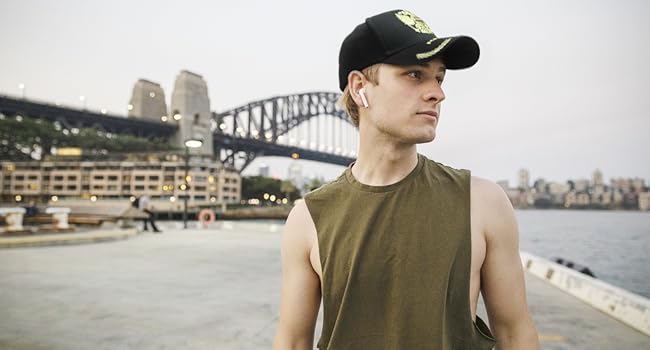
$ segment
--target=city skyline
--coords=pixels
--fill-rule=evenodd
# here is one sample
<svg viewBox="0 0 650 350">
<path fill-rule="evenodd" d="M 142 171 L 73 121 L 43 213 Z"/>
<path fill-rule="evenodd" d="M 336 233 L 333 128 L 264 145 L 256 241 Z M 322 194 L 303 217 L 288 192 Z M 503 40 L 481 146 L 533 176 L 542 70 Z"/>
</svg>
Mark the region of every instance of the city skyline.
<svg viewBox="0 0 650 350">
<path fill-rule="evenodd" d="M 644 18 L 650 7 L 647 2 L 633 1 L 624 3 L 577 1 L 569 3 L 556 0 L 538 4 L 520 4 L 513 1 L 461 4 L 406 1 L 401 5 L 422 17 L 438 35 L 468 34 L 476 38 L 482 49 L 481 59 L 473 69 L 449 72 L 445 84 L 446 94 L 436 141 L 418 147 L 420 152 L 435 160 L 457 168 L 472 169 L 473 175 L 515 183 L 518 169 L 529 168 L 532 178 L 541 177 L 553 181 L 565 181 L 571 178 L 587 178 L 597 168 L 607 177 L 650 178 L 650 162 L 643 160 L 644 150 L 650 149 L 648 110 L 650 103 L 644 94 L 650 71 L 645 62 L 650 61 L 650 25 Z M 240 4 L 207 5 L 197 2 L 169 3 L 164 6 L 151 2 L 119 2 L 92 4 L 81 2 L 6 1 L 1 4 L 0 43 L 8 49 L 0 59 L 0 93 L 36 99 L 124 115 L 133 86 L 140 77 L 160 84 L 169 97 L 176 74 L 184 68 L 202 75 L 208 83 L 211 110 L 222 111 L 254 100 L 306 91 L 336 91 L 337 50 L 343 37 L 367 16 L 396 6 L 384 0 L 369 4 L 348 3 L 304 4 L 299 2 L 259 3 L 251 7 Z M 302 162 L 305 176 L 318 172 L 330 180 L 342 173 L 343 167 Z M 272 174 L 284 177 L 291 159 L 262 158 L 251 164 L 253 170 L 263 163 L 270 164 Z"/>
</svg>

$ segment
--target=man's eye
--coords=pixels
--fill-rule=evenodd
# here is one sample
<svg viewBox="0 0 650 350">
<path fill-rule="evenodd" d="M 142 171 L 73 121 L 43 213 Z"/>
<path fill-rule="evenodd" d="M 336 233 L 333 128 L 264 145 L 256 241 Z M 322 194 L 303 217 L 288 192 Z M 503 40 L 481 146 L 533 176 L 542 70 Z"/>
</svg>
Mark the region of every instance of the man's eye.
<svg viewBox="0 0 650 350">
<path fill-rule="evenodd" d="M 422 78 L 422 73 L 418 71 L 412 71 L 407 73 L 408 76 L 414 79 L 418 79 L 418 80 Z"/>
</svg>

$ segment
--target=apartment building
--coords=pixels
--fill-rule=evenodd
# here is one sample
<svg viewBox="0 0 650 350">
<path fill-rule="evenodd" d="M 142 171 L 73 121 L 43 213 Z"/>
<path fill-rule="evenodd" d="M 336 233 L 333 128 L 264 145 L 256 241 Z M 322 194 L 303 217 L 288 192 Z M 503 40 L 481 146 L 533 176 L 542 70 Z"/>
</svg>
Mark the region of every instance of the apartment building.
<svg viewBox="0 0 650 350">
<path fill-rule="evenodd" d="M 238 172 L 223 167 L 221 163 L 204 159 L 190 160 L 187 172 L 187 189 L 185 179 L 185 162 L 172 154 L 159 160 L 119 161 L 74 161 L 6 162 L 0 163 L 0 201 L 6 203 L 27 202 L 31 200 L 42 203 L 64 199 L 89 199 L 93 200 L 131 198 L 146 194 L 162 209 L 176 210 L 176 203 L 188 196 L 188 205 L 193 206 L 226 203 L 239 203 L 241 196 L 241 178 Z"/>
</svg>

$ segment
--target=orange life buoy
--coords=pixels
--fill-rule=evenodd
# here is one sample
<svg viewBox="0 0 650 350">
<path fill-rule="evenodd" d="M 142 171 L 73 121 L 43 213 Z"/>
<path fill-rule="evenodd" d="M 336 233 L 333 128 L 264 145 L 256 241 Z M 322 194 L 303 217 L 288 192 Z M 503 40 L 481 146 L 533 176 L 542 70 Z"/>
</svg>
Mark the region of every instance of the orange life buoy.
<svg viewBox="0 0 650 350">
<path fill-rule="evenodd" d="M 198 220 L 204 228 L 207 228 L 209 224 L 213 223 L 215 220 L 215 214 L 213 210 L 211 209 L 206 209 L 208 208 L 201 210 L 198 215 Z"/>
</svg>

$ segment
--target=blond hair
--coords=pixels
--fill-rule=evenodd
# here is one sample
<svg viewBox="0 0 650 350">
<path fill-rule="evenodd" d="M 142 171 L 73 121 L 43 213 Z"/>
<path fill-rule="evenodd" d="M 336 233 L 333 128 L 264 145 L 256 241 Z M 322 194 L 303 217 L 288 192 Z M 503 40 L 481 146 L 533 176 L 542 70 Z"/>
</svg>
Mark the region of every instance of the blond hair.
<svg viewBox="0 0 650 350">
<path fill-rule="evenodd" d="M 359 126 L 359 107 L 356 103 L 352 97 L 348 84 L 345 88 L 341 97 L 339 100 L 339 105 L 346 111 L 354 125 L 358 128 Z M 366 79 L 376 85 L 378 84 L 378 74 L 379 64 L 375 64 L 364 69 L 360 72 L 366 77 Z"/>
</svg>

